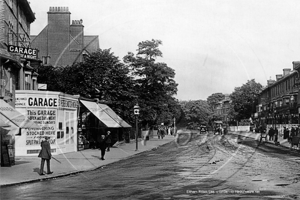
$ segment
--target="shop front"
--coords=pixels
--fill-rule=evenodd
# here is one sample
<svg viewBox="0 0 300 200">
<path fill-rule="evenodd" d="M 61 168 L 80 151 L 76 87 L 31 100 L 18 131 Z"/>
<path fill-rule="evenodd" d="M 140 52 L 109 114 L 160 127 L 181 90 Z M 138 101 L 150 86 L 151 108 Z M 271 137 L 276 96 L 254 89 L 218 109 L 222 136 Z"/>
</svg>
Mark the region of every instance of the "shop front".
<svg viewBox="0 0 300 200">
<path fill-rule="evenodd" d="M 82 150 L 86 148 L 91 148 L 96 147 L 99 143 L 101 135 L 106 135 L 108 129 L 111 133 L 113 143 L 124 139 L 125 132 L 130 130 L 131 126 L 115 113 L 110 107 L 105 104 L 101 104 L 94 100 L 85 99 L 81 98 L 80 101 L 79 128 L 83 132 L 80 132 L 79 138 L 84 138 L 79 141 L 78 150 Z M 89 145 L 86 144 L 88 141 Z"/>
<path fill-rule="evenodd" d="M 16 146 L 16 156 L 37 156 L 41 148 L 40 143 L 46 136 L 50 137 L 51 152 L 55 155 L 64 153 L 77 151 L 77 119 L 78 99 L 77 97 L 59 92 L 25 90 L 24 90 L 18 90 L 16 93 L 16 101 L 15 106 L 18 111 L 26 116 L 41 127 L 38 129 L 33 129 L 29 128 L 22 130 L 21 134 L 16 136 L 15 140 Z"/>
<path fill-rule="evenodd" d="M 22 131 L 31 128 L 29 129 L 35 130 L 40 128 L 40 126 L 32 121 L 27 119 L 27 117 L 19 112 L 10 105 L 7 103 L 2 99 L 0 99 L 0 136 L 1 150 L 0 148 L 1 156 L 1 166 L 9 166 L 14 165 L 15 161 L 15 148 L 16 146 L 15 141 L 16 135 L 19 135 Z"/>
</svg>

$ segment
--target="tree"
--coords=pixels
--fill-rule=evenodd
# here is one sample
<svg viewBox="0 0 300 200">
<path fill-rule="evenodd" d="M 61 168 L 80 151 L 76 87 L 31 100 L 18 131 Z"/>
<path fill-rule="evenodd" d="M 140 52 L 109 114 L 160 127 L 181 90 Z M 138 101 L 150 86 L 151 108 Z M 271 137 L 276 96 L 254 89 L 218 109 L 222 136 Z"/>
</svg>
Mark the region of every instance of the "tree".
<svg viewBox="0 0 300 200">
<path fill-rule="evenodd" d="M 233 108 L 233 117 L 237 120 L 245 119 L 249 119 L 254 112 L 255 112 L 256 106 L 258 103 L 258 96 L 262 89 L 262 85 L 260 83 L 256 83 L 254 79 L 250 80 L 249 80 L 244 84 L 240 87 L 236 87 L 233 92 L 230 96 L 232 102 Z"/>
<path fill-rule="evenodd" d="M 136 100 L 139 104 L 141 108 L 141 119 L 143 119 L 142 124 L 147 125 L 157 124 L 164 120 L 162 119 L 169 119 L 174 117 L 178 111 L 176 107 L 176 100 L 172 96 L 177 93 L 177 84 L 174 79 L 175 75 L 175 72 L 172 68 L 168 67 L 166 63 L 158 62 L 157 63 L 155 59 L 158 57 L 162 57 L 162 53 L 159 49 L 159 45 L 163 43 L 159 40 L 152 39 L 151 41 L 143 41 L 138 44 L 137 54 L 135 55 L 130 51 L 123 59 L 125 63 L 131 69 L 132 75 L 134 79 L 134 88 L 136 92 Z"/>
<path fill-rule="evenodd" d="M 84 62 L 78 63 L 71 66 L 59 67 L 55 68 L 54 71 L 56 76 L 54 80 L 56 85 L 55 90 L 74 95 L 78 94 L 84 97 L 91 98 L 98 98 L 101 100 L 105 100 L 109 105 L 117 114 L 126 119 L 131 119 L 128 121 L 134 121 L 132 112 L 134 96 L 133 83 L 129 68 L 125 65 L 108 49 L 100 49 L 86 58 Z M 50 83 L 51 79 L 47 81 Z"/>
<path fill-rule="evenodd" d="M 38 83 L 47 84 L 47 90 L 52 91 L 60 91 L 60 86 L 58 82 L 60 75 L 60 71 L 52 66 L 45 65 L 41 65 L 40 67 L 39 65 L 38 72 L 39 76 L 38 77 Z"/>
<path fill-rule="evenodd" d="M 198 100 L 194 101 L 181 101 L 180 104 L 183 112 L 183 116 L 179 124 L 180 126 L 185 127 L 194 128 L 198 127 L 203 124 L 206 125 L 209 123 L 209 117 L 212 113 L 212 111 L 209 106 L 207 102 L 208 101 L 201 100 Z"/>
<path fill-rule="evenodd" d="M 219 103 L 217 102 L 219 102 L 225 98 L 225 95 L 221 93 L 214 93 L 207 98 L 207 102 L 212 109 L 215 109 L 217 104 Z"/>
</svg>

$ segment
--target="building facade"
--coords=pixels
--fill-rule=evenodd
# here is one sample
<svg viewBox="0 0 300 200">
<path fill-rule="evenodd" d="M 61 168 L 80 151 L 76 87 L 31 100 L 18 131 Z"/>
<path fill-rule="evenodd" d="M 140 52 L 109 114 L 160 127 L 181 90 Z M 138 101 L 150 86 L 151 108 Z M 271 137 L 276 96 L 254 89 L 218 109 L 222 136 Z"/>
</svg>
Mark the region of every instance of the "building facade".
<svg viewBox="0 0 300 200">
<path fill-rule="evenodd" d="M 219 115 L 217 116 L 222 116 L 222 119 L 221 119 L 223 123 L 227 124 L 229 121 L 228 115 L 230 110 L 231 100 L 228 94 L 225 94 L 225 95 L 224 99 L 218 102 L 214 110 L 215 114 Z"/>
<path fill-rule="evenodd" d="M 283 69 L 283 74 L 276 75 L 276 80 L 268 80 L 267 86 L 263 89 L 258 98 L 259 102 L 256 111 L 256 120 L 257 124 L 266 127 L 275 126 L 280 129 L 284 126 L 289 127 L 294 126 L 299 124 L 299 107 L 300 103 L 299 92 L 300 76 L 299 78 L 300 66 L 300 62 L 294 60 L 293 65 L 293 70 L 287 68 Z"/>
<path fill-rule="evenodd" d="M 38 75 L 36 71 L 40 63 L 38 59 L 38 50 L 31 47 L 30 40 L 30 24 L 34 22 L 35 18 L 34 14 L 27 0 L 0 0 L 0 140 L 1 146 L 0 150 L 1 154 L 1 165 L 7 165 L 14 164 L 15 146 L 15 135 L 20 134 L 22 128 L 37 128 L 39 127 L 15 109 L 15 99 L 16 91 L 25 89 L 30 90 L 37 90 L 37 77 Z"/>
<path fill-rule="evenodd" d="M 89 55 L 90 53 L 99 50 L 99 41 L 98 36 L 85 36 L 84 31 L 83 20 L 72 20 L 71 24 L 71 14 L 69 11 L 68 7 L 50 7 L 48 14 L 48 24 L 37 36 L 31 35 L 32 46 L 39 49 L 39 55 L 42 60 L 44 65 L 60 66 L 64 66 L 71 65 L 77 62 L 82 62 L 85 56 Z"/>
</svg>

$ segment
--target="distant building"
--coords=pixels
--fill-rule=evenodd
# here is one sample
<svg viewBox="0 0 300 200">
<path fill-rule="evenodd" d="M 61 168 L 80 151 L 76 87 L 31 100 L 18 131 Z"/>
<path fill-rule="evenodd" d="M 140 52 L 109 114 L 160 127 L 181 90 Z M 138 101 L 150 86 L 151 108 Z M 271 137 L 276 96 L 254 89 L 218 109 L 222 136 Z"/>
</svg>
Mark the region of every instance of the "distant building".
<svg viewBox="0 0 300 200">
<path fill-rule="evenodd" d="M 300 68 L 300 62 L 297 61 L 292 62 L 293 66 L 293 70 L 287 68 L 283 69 L 283 74 L 276 75 L 276 80 L 268 80 L 267 86 L 263 89 L 258 98 L 259 104 L 256 109 L 256 115 L 258 123 L 262 125 L 273 126 L 283 126 L 299 124 L 300 120 L 299 121 L 300 105 L 299 90 L 300 80 L 299 76 Z"/>
<path fill-rule="evenodd" d="M 224 99 L 218 102 L 216 106 L 214 111 L 215 113 L 216 114 L 222 116 L 222 121 L 226 123 L 227 122 L 229 121 L 228 117 L 229 109 L 230 111 L 231 100 L 228 94 L 225 94 L 225 95 Z"/>
<path fill-rule="evenodd" d="M 60 66 L 64 66 L 71 65 L 77 62 L 82 62 L 85 56 L 99 49 L 99 40 L 98 36 L 85 36 L 84 31 L 83 20 L 72 20 L 72 23 L 70 23 L 70 14 L 68 7 L 50 7 L 48 14 L 48 24 L 37 36 L 31 35 L 32 46 L 39 49 L 39 55 L 42 60 L 44 65 Z"/>
</svg>

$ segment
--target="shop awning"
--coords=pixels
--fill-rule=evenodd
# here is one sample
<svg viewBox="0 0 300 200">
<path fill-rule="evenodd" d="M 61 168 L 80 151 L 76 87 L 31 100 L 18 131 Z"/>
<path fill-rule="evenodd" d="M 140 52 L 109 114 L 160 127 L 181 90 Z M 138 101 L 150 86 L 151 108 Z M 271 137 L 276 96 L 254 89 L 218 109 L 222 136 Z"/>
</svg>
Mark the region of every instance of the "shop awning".
<svg viewBox="0 0 300 200">
<path fill-rule="evenodd" d="M 9 125 L 2 120 L 0 118 L 0 127 L 8 127 Z"/>
<path fill-rule="evenodd" d="M 121 125 L 122 127 L 126 128 L 130 128 L 131 126 L 120 117 L 108 106 L 104 104 L 98 104 L 101 109 L 105 112 L 113 119 Z"/>
<path fill-rule="evenodd" d="M 40 126 L 34 122 L 30 120 L 25 116 L 16 110 L 11 106 L 4 101 L 5 100 L 0 99 L 0 109 L 1 119 L 6 125 L 9 122 L 13 123 L 15 125 L 20 128 L 32 128 L 30 129 L 40 128 Z"/>
<path fill-rule="evenodd" d="M 112 128 L 131 127 L 130 125 L 129 125 L 123 120 L 118 116 L 107 106 L 109 109 L 108 109 L 105 107 L 107 105 L 101 104 L 101 105 L 105 105 L 101 107 L 99 107 L 101 106 L 95 102 L 92 102 L 88 101 L 80 100 L 84 106 L 94 114 L 100 121 L 104 123 L 107 127 Z M 111 113 L 113 113 L 117 116 L 115 116 Z M 107 111 L 110 110 L 110 112 Z M 105 108 L 107 109 L 102 109 Z"/>
</svg>

